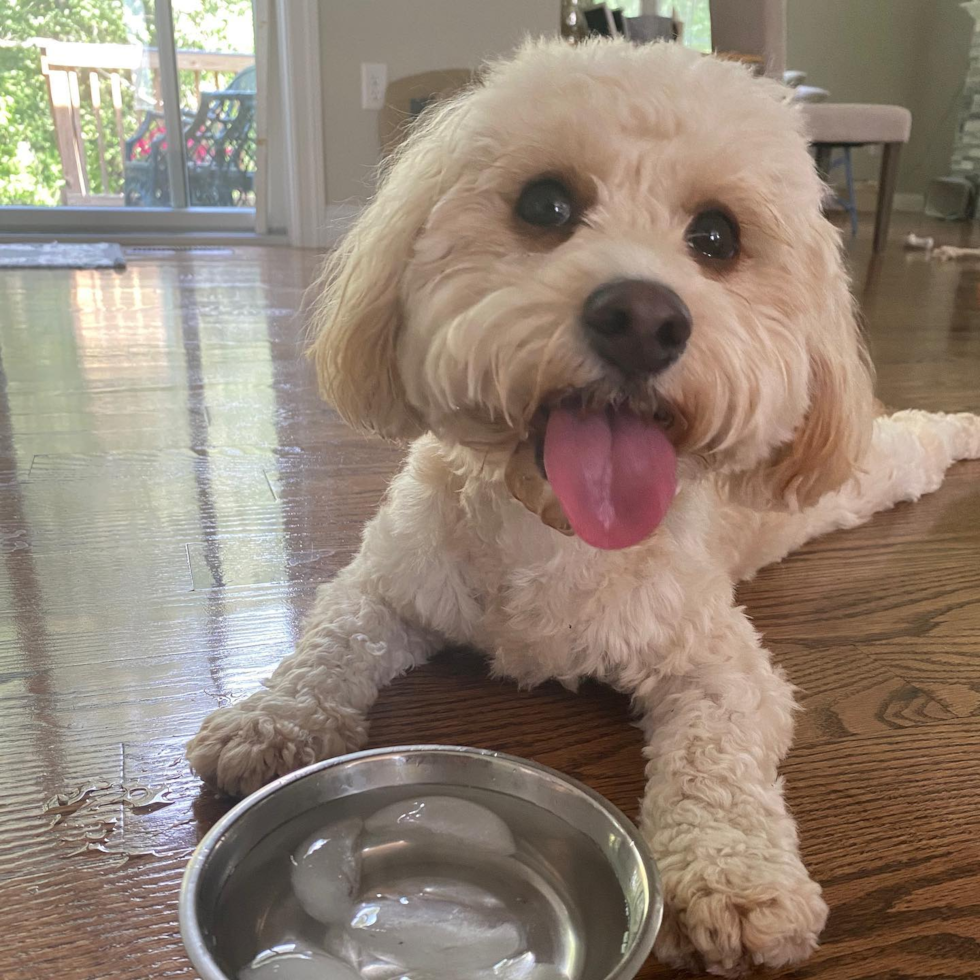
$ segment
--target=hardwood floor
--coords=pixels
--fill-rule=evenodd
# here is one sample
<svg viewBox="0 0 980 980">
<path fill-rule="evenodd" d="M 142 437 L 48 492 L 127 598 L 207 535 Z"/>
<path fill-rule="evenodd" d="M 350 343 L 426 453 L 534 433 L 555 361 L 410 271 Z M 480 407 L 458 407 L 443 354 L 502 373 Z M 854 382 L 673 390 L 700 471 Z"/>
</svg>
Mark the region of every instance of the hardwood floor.
<svg viewBox="0 0 980 980">
<path fill-rule="evenodd" d="M 317 261 L 310 253 L 242 248 L 191 252 L 133 251 L 127 272 L 0 272 L 0 930 L 0 976 L 5 980 L 173 980 L 194 977 L 180 947 L 176 911 L 179 877 L 193 844 L 227 805 L 202 790 L 183 762 L 182 745 L 210 709 L 250 692 L 290 648 L 315 586 L 347 562 L 400 457 L 398 450 L 351 435 L 316 399 L 301 349 L 301 303 Z M 741 598 L 802 693 L 798 738 L 784 769 L 806 859 L 833 908 L 822 949 L 791 977 L 833 980 L 980 977 L 980 463 L 959 464 L 938 493 L 812 544 L 741 590 Z M 554 685 L 526 693 L 487 678 L 478 660 L 442 658 L 393 686 L 374 711 L 373 744 L 442 740 L 491 747 L 535 758 L 583 779 L 635 817 L 642 788 L 641 740 L 622 699 L 594 685 L 575 697 Z M 853 247 L 855 288 L 866 314 L 883 397 L 891 405 L 980 411 L 980 261 L 937 263 L 901 252 L 900 237 L 910 226 L 952 242 L 969 238 L 960 228 L 897 220 L 884 258 L 872 264 L 866 238 Z M 651 962 L 643 980 L 670 975 Z"/>
</svg>

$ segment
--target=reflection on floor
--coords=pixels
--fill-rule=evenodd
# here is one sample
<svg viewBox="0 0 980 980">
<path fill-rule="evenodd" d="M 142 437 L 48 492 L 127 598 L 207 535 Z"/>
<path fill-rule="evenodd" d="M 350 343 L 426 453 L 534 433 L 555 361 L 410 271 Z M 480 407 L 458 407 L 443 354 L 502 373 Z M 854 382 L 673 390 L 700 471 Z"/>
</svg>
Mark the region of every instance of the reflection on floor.
<svg viewBox="0 0 980 980">
<path fill-rule="evenodd" d="M 176 936 L 176 889 L 189 848 L 225 805 L 200 792 L 182 762 L 181 746 L 211 708 L 252 690 L 290 646 L 315 586 L 346 563 L 400 456 L 399 450 L 352 435 L 317 401 L 301 351 L 301 303 L 317 262 L 310 253 L 238 248 L 225 253 L 132 254 L 126 273 L 45 271 L 0 273 L 0 764 L 0 899 L 6 924 L 0 939 L 0 974 L 7 980 L 149 980 L 193 977 Z M 972 976 L 980 941 L 980 464 L 962 464 L 939 494 L 813 545 L 744 589 L 741 597 L 803 694 L 798 743 L 785 769 L 809 864 L 834 908 L 824 947 L 798 977 L 844 979 Z M 479 661 L 470 656 L 439 661 L 396 685 L 376 710 L 374 742 L 445 741 L 489 746 L 531 756 L 584 779 L 633 815 L 642 786 L 641 744 L 622 700 L 595 687 L 576 697 L 550 686 L 525 694 L 485 678 Z M 896 244 L 909 227 L 962 245 L 961 229 L 898 219 L 890 251 L 873 265 L 863 236 L 853 248 L 855 287 L 867 317 L 883 398 L 891 405 L 980 410 L 980 262 L 931 263 Z M 650 963 L 643 978 L 667 975 Z"/>
</svg>

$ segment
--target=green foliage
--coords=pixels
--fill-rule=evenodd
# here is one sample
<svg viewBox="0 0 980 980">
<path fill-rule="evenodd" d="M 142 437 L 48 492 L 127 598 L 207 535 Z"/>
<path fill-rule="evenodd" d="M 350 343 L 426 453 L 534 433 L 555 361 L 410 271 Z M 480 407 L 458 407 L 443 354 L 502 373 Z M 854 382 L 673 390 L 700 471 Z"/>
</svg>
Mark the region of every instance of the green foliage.
<svg viewBox="0 0 980 980">
<path fill-rule="evenodd" d="M 684 23 L 684 45 L 699 51 L 708 52 L 712 51 L 711 38 L 709 0 L 662 0 L 658 3 L 647 0 L 606 0 L 608 7 L 621 10 L 626 17 L 638 16 L 642 13 L 659 13 L 665 17 L 673 13 Z M 583 3 L 586 7 L 591 4 Z"/>
<path fill-rule="evenodd" d="M 708 52 L 712 51 L 709 0 L 673 0 L 673 7 L 684 24 L 684 45 L 703 52 Z"/>
<path fill-rule="evenodd" d="M 63 178 L 45 80 L 42 75 L 39 52 L 31 42 L 35 38 L 82 42 L 155 44 L 154 0 L 0 0 L 0 204 L 51 205 L 60 203 Z M 173 0 L 176 46 L 190 49 L 251 51 L 251 0 Z M 107 75 L 101 73 L 102 115 L 109 178 L 108 187 L 101 187 L 96 121 L 91 102 L 87 72 L 80 72 L 81 120 L 92 192 L 119 193 L 122 187 L 122 156 L 116 135 Z M 125 136 L 133 135 L 143 116 L 130 78 L 124 75 L 123 110 Z M 184 105 L 195 109 L 193 75 L 182 71 L 181 88 Z M 227 84 L 232 75 L 221 75 L 220 84 Z"/>
<path fill-rule="evenodd" d="M 0 141 L 0 204 L 58 204 L 57 189 L 61 182 L 61 165 L 55 144 L 54 133 L 45 84 L 40 72 L 37 51 L 12 48 L 0 48 L 0 131 L 4 137 Z"/>
<path fill-rule="evenodd" d="M 252 0 L 172 0 L 175 35 L 178 48 L 250 52 L 254 51 L 254 38 L 251 21 L 252 11 Z"/>
</svg>

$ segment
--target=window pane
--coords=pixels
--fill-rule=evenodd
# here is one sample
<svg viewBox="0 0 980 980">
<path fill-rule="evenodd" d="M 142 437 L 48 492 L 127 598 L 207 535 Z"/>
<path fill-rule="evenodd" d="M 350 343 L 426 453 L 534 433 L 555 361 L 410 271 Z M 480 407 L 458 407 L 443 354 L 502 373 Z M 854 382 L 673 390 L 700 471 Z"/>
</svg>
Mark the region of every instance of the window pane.
<svg viewBox="0 0 980 980">
<path fill-rule="evenodd" d="M 66 3 L 61 0 L 7 0 L 2 27 L 5 41 L 0 55 L 0 205 L 167 206 L 171 195 L 163 151 L 165 136 L 152 4 L 135 0 L 101 0 L 97 3 Z"/>
<path fill-rule="evenodd" d="M 198 207 L 255 206 L 256 134 L 255 110 L 256 78 L 252 0 L 172 0 L 182 114 L 186 119 L 185 131 L 190 205 Z"/>
</svg>

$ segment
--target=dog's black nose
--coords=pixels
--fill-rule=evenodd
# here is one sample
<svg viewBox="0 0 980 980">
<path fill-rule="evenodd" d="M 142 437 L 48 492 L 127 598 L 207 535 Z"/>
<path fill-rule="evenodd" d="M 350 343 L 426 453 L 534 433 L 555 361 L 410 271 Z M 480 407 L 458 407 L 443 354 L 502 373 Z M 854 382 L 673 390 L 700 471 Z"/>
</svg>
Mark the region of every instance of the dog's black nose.
<svg viewBox="0 0 980 980">
<path fill-rule="evenodd" d="M 676 292 L 661 284 L 645 280 L 623 279 L 604 284 L 591 293 L 584 303 L 582 318 L 591 346 L 604 360 L 628 375 L 652 374 L 662 371 L 677 359 L 686 346 L 692 327 L 690 312 Z"/>
</svg>

